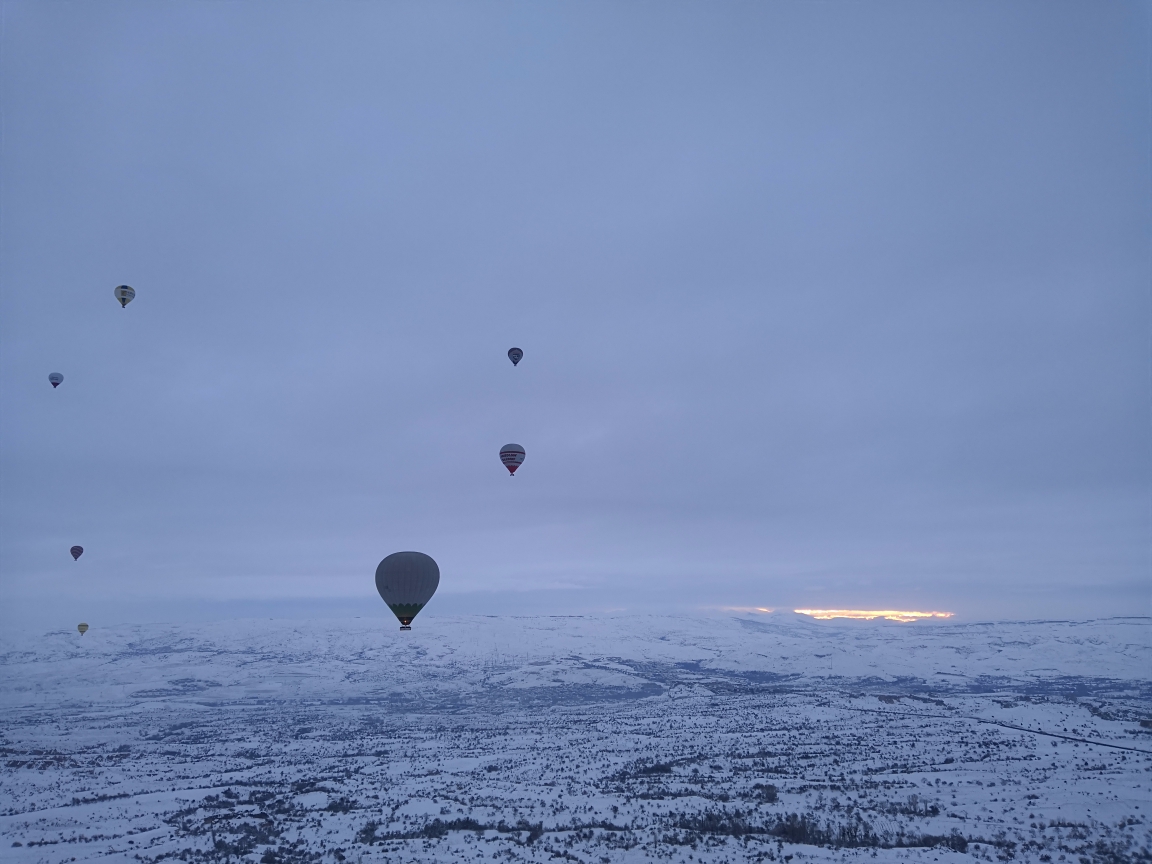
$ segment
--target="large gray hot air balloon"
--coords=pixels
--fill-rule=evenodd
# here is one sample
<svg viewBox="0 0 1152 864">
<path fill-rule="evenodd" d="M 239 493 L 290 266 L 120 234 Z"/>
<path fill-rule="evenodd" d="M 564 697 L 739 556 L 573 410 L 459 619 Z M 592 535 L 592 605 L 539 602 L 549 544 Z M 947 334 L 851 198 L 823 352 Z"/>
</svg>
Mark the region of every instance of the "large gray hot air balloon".
<svg viewBox="0 0 1152 864">
<path fill-rule="evenodd" d="M 49 373 L 48 379 L 54 389 L 62 383 L 64 379 L 62 374 L 57 372 Z"/>
<path fill-rule="evenodd" d="M 411 621 L 433 596 L 438 586 L 440 575 L 438 565 L 430 556 L 419 552 L 406 551 L 391 554 L 381 561 L 376 570 L 375 583 L 379 594 L 400 621 L 402 630 L 410 630 Z"/>
<path fill-rule="evenodd" d="M 520 444 L 511 443 L 503 446 L 500 451 L 500 459 L 512 476 L 523 462 L 526 454 L 524 449 Z"/>
<path fill-rule="evenodd" d="M 121 304 L 123 308 L 134 299 L 135 295 L 134 289 L 127 285 L 119 285 L 114 290 L 114 296 Z"/>
<path fill-rule="evenodd" d="M 512 347 L 507 353 L 509 358 L 515 367 L 524 356 L 524 352 L 519 347 Z"/>
</svg>

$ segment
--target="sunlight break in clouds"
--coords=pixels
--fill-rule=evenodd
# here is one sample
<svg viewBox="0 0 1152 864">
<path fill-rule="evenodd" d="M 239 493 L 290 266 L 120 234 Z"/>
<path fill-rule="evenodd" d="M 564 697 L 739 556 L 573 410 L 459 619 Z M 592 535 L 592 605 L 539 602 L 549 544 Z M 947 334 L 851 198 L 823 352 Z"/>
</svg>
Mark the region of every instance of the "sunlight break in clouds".
<svg viewBox="0 0 1152 864">
<path fill-rule="evenodd" d="M 925 618 L 950 618 L 954 613 L 948 612 L 930 612 L 887 610 L 820 610 L 796 609 L 795 613 L 807 615 L 819 619 L 846 618 L 871 620 L 877 618 L 884 618 L 898 621 L 907 622 Z"/>
</svg>

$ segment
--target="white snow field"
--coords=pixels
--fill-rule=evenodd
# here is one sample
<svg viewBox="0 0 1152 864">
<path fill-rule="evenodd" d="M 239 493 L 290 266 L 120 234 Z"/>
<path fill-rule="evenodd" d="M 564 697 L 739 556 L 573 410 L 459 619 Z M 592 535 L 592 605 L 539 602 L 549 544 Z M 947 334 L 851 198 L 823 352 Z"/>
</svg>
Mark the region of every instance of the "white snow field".
<svg viewBox="0 0 1152 864">
<path fill-rule="evenodd" d="M 982 624 L 817 621 L 797 615 L 732 612 L 681 616 L 535 617 L 419 617 L 410 633 L 378 618 L 316 621 L 248 620 L 206 625 L 122 626 L 6 636 L 0 642 L 3 772 L 0 778 L 0 847 L 5 862 L 410 862 L 437 861 L 707 862 L 836 860 L 1152 862 L 1152 622 L 1146 618 Z"/>
</svg>

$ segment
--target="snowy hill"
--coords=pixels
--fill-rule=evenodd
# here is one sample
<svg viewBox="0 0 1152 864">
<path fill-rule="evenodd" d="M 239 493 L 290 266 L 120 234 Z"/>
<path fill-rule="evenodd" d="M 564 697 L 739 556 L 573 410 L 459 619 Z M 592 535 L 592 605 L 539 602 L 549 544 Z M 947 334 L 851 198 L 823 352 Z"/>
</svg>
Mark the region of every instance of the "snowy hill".
<svg viewBox="0 0 1152 864">
<path fill-rule="evenodd" d="M 818 621 L 794 614 L 502 618 L 421 616 L 410 633 L 379 619 L 308 621 L 248 620 L 196 626 L 146 625 L 4 637 L 0 649 L 5 759 L 0 830 L 7 861 L 247 860 L 251 861 L 436 860 L 503 856 L 513 860 L 758 860 L 793 855 L 837 858 L 851 848 L 890 857 L 998 856 L 1042 860 L 1145 860 L 1152 775 L 1152 627 L 1147 619 L 979 624 Z"/>
</svg>

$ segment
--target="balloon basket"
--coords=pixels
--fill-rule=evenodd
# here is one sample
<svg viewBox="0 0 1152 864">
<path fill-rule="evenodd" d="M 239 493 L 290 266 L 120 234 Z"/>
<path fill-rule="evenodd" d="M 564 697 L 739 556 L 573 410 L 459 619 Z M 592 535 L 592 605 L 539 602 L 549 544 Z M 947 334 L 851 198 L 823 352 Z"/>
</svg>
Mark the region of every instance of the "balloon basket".
<svg viewBox="0 0 1152 864">
<path fill-rule="evenodd" d="M 409 625 L 401 625 L 400 630 L 403 631 L 409 631 L 413 628 Z"/>
</svg>

